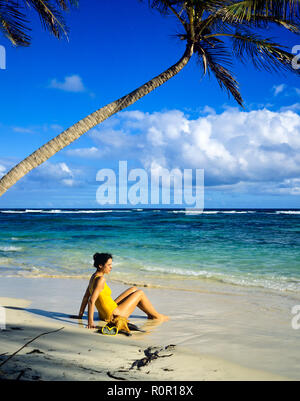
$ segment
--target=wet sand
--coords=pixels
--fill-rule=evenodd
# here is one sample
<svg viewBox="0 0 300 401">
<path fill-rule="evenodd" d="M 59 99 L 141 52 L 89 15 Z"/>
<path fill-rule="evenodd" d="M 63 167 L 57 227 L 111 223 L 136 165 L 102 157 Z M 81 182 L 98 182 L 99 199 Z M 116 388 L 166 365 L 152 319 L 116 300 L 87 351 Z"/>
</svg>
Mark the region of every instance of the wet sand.
<svg viewBox="0 0 300 401">
<path fill-rule="evenodd" d="M 0 367 L 1 377 L 22 380 L 156 380 L 163 381 L 186 380 L 280 380 L 299 379 L 299 372 L 294 367 L 299 365 L 299 352 L 297 346 L 300 330 L 292 330 L 290 323 L 290 305 L 297 303 L 295 299 L 278 298 L 277 294 L 267 294 L 257 291 L 251 291 L 243 294 L 230 291 L 216 292 L 180 292 L 173 290 L 143 288 L 158 311 L 170 316 L 170 320 L 164 323 L 150 322 L 138 308 L 129 320 L 146 332 L 132 331 L 130 338 L 120 334 L 111 337 L 102 335 L 96 330 L 86 330 L 87 316 L 85 312 L 83 320 L 71 319 L 68 315 L 77 313 L 87 284 L 86 280 L 29 278 L 0 278 L 0 303 L 6 316 L 6 330 L 0 330 L 0 364 L 27 342 L 46 332 L 58 331 L 43 335 L 32 342 Z M 122 284 L 109 282 L 114 298 L 127 288 Z M 105 322 L 98 322 L 100 328 Z M 190 305 L 198 306 L 191 309 Z"/>
</svg>

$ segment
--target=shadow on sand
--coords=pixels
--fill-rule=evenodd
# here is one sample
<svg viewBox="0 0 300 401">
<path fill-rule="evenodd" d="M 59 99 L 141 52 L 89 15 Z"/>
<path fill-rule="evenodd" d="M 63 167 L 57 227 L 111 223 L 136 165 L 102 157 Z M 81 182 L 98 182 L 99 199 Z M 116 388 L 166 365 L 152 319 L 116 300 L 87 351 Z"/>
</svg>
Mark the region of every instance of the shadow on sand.
<svg viewBox="0 0 300 401">
<path fill-rule="evenodd" d="M 87 313 L 84 314 L 83 318 L 80 318 L 76 315 L 71 315 L 64 313 L 53 311 L 48 311 L 39 309 L 29 308 L 25 308 L 9 306 L 5 306 L 5 308 L 15 310 L 25 311 L 30 313 L 44 317 L 73 325 L 76 324 L 80 327 L 85 328 L 87 324 Z M 150 320 L 145 316 L 137 315 L 131 315 L 130 319 L 137 319 L 141 320 L 142 325 L 137 326 L 132 324 L 132 328 L 134 326 L 136 327 L 135 331 L 139 331 L 141 333 L 148 334 L 161 324 L 161 321 Z M 100 320 L 96 328 L 102 328 L 107 322 Z M 95 313 L 95 320 L 96 322 L 99 314 Z"/>
</svg>

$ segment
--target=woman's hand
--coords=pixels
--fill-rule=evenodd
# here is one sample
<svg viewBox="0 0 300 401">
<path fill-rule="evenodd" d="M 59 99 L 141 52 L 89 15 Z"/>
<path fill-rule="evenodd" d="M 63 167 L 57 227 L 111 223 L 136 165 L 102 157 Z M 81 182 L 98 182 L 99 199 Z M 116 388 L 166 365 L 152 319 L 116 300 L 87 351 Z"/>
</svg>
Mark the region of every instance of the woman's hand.
<svg viewBox="0 0 300 401">
<path fill-rule="evenodd" d="M 76 319 L 82 319 L 83 315 L 69 315 L 69 318 Z"/>
<path fill-rule="evenodd" d="M 92 323 L 88 323 L 87 328 L 89 329 L 93 329 L 97 327 L 95 325 L 94 322 L 90 322 Z"/>
</svg>

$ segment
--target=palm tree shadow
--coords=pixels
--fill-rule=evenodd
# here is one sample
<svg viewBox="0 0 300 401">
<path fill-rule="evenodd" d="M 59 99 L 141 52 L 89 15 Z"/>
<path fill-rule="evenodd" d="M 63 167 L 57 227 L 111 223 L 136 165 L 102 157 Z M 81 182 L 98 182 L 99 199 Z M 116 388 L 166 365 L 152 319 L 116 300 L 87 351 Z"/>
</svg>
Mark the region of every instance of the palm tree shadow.
<svg viewBox="0 0 300 401">
<path fill-rule="evenodd" d="M 9 306 L 5 306 L 5 308 L 15 310 L 19 310 L 27 312 L 44 317 L 56 320 L 63 322 L 72 323 L 73 319 L 76 317 L 65 313 L 50 311 L 43 310 L 39 309 L 27 308 L 15 307 Z M 80 320 L 79 317 L 78 320 Z"/>
<path fill-rule="evenodd" d="M 83 325 L 82 321 L 87 319 L 87 314 L 85 313 L 83 317 L 84 318 L 80 318 L 76 315 L 72 315 L 60 312 L 43 310 L 39 309 L 31 308 L 26 308 L 9 306 L 5 306 L 5 308 L 15 310 L 19 310 L 27 312 L 44 317 L 60 321 L 61 322 L 65 322 L 71 324 L 76 322 L 73 322 L 77 320 L 79 325 L 81 326 Z M 130 318 L 133 319 L 146 319 L 147 321 L 147 316 L 135 315 L 131 315 Z M 98 320 L 98 315 L 99 314 L 95 313 L 95 320 Z M 100 323 L 105 323 L 105 322 L 101 320 Z"/>
</svg>

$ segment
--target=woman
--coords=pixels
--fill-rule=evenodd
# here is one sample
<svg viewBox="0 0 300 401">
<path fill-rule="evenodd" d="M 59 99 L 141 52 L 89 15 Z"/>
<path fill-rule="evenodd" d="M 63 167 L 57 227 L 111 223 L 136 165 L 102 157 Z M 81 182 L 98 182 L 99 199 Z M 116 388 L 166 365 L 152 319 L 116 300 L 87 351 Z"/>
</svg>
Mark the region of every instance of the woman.
<svg viewBox="0 0 300 401">
<path fill-rule="evenodd" d="M 168 320 L 168 317 L 157 312 L 143 291 L 139 290 L 135 287 L 131 287 L 114 300 L 111 297 L 111 291 L 106 282 L 104 275 L 109 274 L 112 268 L 112 255 L 108 253 L 97 253 L 93 255 L 94 261 L 94 267 L 96 267 L 96 271 L 91 277 L 80 307 L 79 317 L 82 318 L 86 306 L 88 303 L 88 325 L 87 327 L 91 329 L 96 327 L 93 320 L 95 304 L 98 311 L 100 319 L 108 321 L 113 317 L 118 316 L 129 317 L 137 305 L 143 312 L 147 313 L 148 319 Z"/>
</svg>

